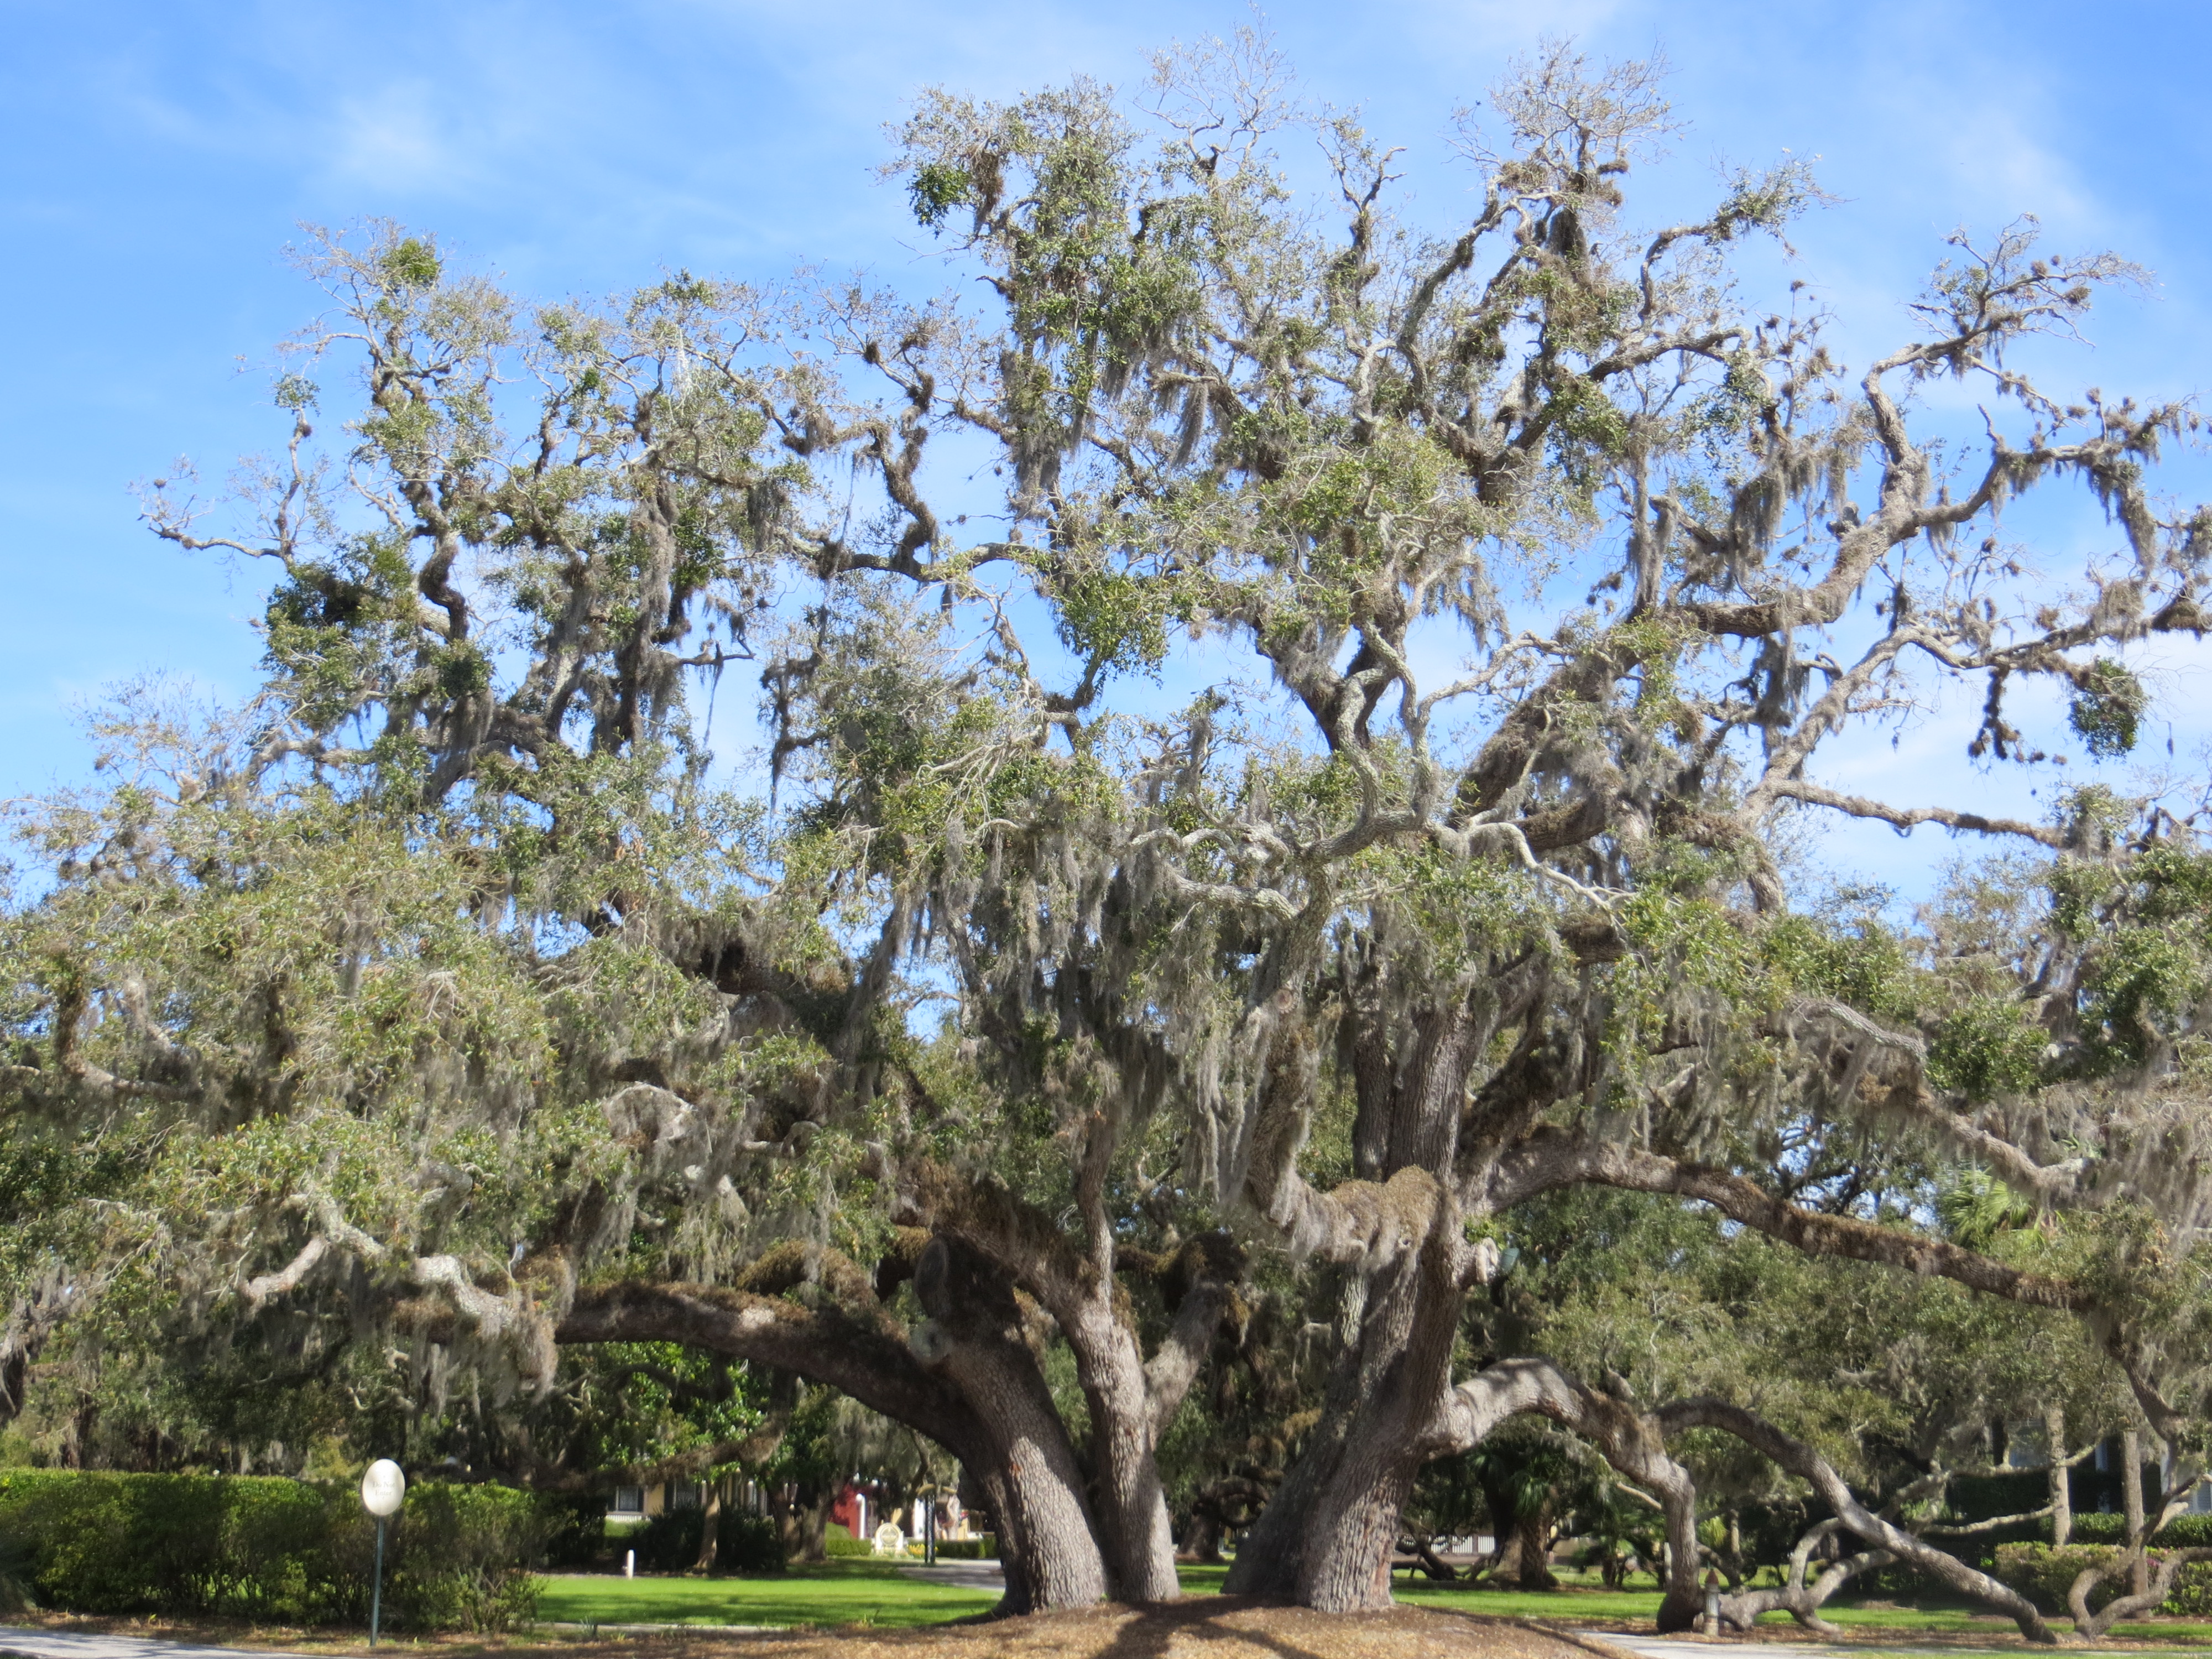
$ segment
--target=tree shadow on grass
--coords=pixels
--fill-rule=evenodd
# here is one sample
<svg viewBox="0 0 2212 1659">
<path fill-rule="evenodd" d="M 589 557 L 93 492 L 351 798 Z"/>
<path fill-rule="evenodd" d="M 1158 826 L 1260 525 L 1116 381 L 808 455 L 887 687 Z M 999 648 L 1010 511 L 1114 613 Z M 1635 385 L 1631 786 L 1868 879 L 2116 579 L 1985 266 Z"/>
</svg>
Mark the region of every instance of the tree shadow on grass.
<svg viewBox="0 0 2212 1659">
<path fill-rule="evenodd" d="M 1322 1656 L 1267 1632 L 1233 1621 L 1239 1614 L 1278 1607 L 1281 1605 L 1246 1597 L 1206 1595 L 1169 1603 L 1147 1605 L 1130 1609 L 1131 1617 L 1093 1659 L 1164 1659 L 1174 1638 L 1182 1633 L 1198 1642 L 1211 1640 L 1239 1642 L 1265 1650 L 1282 1659 L 1319 1659 Z"/>
</svg>

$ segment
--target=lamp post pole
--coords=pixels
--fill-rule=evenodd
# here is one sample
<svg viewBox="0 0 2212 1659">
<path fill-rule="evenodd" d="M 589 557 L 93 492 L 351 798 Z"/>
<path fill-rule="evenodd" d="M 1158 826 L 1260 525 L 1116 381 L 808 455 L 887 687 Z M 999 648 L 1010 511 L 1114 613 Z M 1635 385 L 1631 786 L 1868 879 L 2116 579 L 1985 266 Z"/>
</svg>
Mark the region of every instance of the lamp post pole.
<svg viewBox="0 0 2212 1659">
<path fill-rule="evenodd" d="M 361 1493 L 363 1506 L 377 1522 L 374 1576 L 373 1581 L 369 1644 L 373 1648 L 377 1644 L 380 1621 L 380 1592 L 386 1534 L 389 1518 L 399 1510 L 404 1501 L 406 1482 L 401 1468 L 390 1459 L 380 1459 L 371 1464 L 362 1480 Z"/>
<path fill-rule="evenodd" d="M 376 1539 L 372 1595 L 372 1606 L 369 1634 L 369 1645 L 373 1648 L 377 1645 L 380 1617 L 380 1589 L 387 1518 L 380 1516 L 376 1519 Z"/>
</svg>

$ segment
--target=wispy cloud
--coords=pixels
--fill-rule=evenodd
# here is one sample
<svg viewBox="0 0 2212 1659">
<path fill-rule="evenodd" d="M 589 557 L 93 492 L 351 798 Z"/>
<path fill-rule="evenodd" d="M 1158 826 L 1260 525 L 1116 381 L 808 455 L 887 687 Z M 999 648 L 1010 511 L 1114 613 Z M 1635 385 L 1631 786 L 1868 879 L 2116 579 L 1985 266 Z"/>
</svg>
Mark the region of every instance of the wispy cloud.
<svg viewBox="0 0 2212 1659">
<path fill-rule="evenodd" d="M 330 127 L 328 167 L 337 181 L 383 192 L 437 191 L 479 179 L 496 161 L 480 147 L 463 143 L 447 126 L 434 91 L 428 82 L 418 79 L 392 83 L 340 101 Z"/>
</svg>

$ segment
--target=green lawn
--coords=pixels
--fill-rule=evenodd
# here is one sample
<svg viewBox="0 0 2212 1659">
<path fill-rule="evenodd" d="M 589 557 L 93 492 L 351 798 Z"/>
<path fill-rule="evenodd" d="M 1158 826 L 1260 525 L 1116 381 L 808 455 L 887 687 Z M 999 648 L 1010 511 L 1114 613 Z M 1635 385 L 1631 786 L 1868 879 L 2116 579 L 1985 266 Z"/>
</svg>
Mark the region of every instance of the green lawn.
<svg viewBox="0 0 2212 1659">
<path fill-rule="evenodd" d="M 995 1593 L 913 1580 L 886 1562 L 846 1558 L 758 1578 L 563 1575 L 547 1577 L 538 1613 L 543 1620 L 569 1623 L 908 1626 L 939 1623 L 988 1611 L 997 1602 Z M 1455 1587 L 1400 1577 L 1394 1587 L 1398 1599 L 1413 1604 L 1510 1616 L 1600 1624 L 1651 1620 L 1661 1600 L 1656 1590 L 1572 1586 L 1548 1593 Z M 1982 1626 L 1995 1635 L 2010 1625 L 1964 1607 L 1869 1607 L 1832 1603 L 1823 1612 L 1834 1624 L 1869 1632 L 1955 1635 Z M 2118 1638 L 2191 1647 L 2212 1644 L 2212 1624 L 2119 1626 Z M 1184 1565 L 1177 1571 L 1188 1594 L 1218 1594 L 1227 1568 Z M 1774 1613 L 1768 1622 L 1790 1623 L 1788 1614 Z"/>
<path fill-rule="evenodd" d="M 1657 1591 L 1571 1588 L 1549 1592 L 1493 1589 L 1442 1584 L 1419 1577 L 1409 1579 L 1401 1574 L 1393 1584 L 1395 1598 L 1402 1602 L 1507 1616 L 1583 1620 L 1650 1620 L 1655 1617 L 1661 1598 Z"/>
<path fill-rule="evenodd" d="M 891 1564 L 846 1559 L 813 1565 L 794 1565 L 781 1574 L 759 1577 L 647 1577 L 626 1580 L 617 1575 L 554 1575 L 546 1577 L 538 1616 L 545 1621 L 615 1624 L 720 1624 L 788 1626 L 855 1624 L 900 1626 L 939 1623 L 988 1611 L 998 1602 L 996 1593 L 920 1582 L 902 1577 Z"/>
</svg>

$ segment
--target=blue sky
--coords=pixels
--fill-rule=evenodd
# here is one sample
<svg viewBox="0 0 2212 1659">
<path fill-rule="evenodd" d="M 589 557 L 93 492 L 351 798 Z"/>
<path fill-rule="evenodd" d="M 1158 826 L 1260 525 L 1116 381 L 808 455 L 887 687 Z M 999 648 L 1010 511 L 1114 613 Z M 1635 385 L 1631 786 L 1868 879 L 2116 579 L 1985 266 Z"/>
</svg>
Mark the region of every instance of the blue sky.
<svg viewBox="0 0 2212 1659">
<path fill-rule="evenodd" d="M 266 393 L 272 344 L 313 309 L 281 254 L 296 224 L 386 214 L 435 231 L 465 258 L 536 295 L 609 292 L 676 267 L 769 282 L 799 262 L 866 268 L 890 283 L 932 283 L 896 190 L 874 182 L 885 122 L 932 82 L 1001 97 L 1079 72 L 1133 85 L 1154 46 L 1247 21 L 1240 5 L 850 3 L 833 7 L 670 0 L 660 3 L 121 3 L 9 0 L 0 70 L 0 281 L 12 325 L 1 416 L 0 797 L 81 775 L 87 757 L 70 711 L 117 680 L 158 668 L 233 698 L 251 687 L 260 572 L 179 556 L 144 536 L 126 486 L 189 453 L 217 480 L 236 456 L 282 441 Z M 1717 164 L 1814 155 L 1838 203 L 1802 229 L 1796 268 L 1837 311 L 1855 362 L 1903 331 L 1902 308 L 1955 225 L 1983 231 L 2034 211 L 2058 246 L 2112 246 L 2154 270 L 2158 287 L 2096 319 L 2094 349 L 2050 360 L 2060 381 L 2162 396 L 2212 384 L 2204 323 L 2212 291 L 2211 131 L 2198 88 L 2212 33 L 2206 4 L 1758 0 L 1407 3 L 1273 5 L 1267 19 L 1317 96 L 1365 107 L 1370 127 L 1407 146 L 1418 210 L 1439 224 L 1456 215 L 1468 179 L 1443 164 L 1446 121 L 1543 34 L 1570 34 L 1601 57 L 1666 52 L 1678 112 L 1692 123 L 1638 204 L 1654 219 L 1708 192 Z M 1905 772 L 1957 788 L 1958 734 L 1942 720 L 1839 756 L 1833 781 Z M 2199 653 L 2172 652 L 2157 665 L 2182 764 L 2212 726 L 2212 682 Z M 1951 849 L 1923 830 L 1906 850 L 1885 831 L 1839 840 L 1835 856 L 1905 881 Z M 2061 556 L 2112 543 L 2094 514 L 2051 513 L 2028 524 Z M 1973 786 L 1988 804 L 2026 805 L 2033 780 L 2000 775 Z M 2176 491 L 2210 495 L 2195 464 L 2176 469 Z"/>
</svg>

